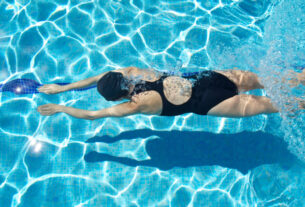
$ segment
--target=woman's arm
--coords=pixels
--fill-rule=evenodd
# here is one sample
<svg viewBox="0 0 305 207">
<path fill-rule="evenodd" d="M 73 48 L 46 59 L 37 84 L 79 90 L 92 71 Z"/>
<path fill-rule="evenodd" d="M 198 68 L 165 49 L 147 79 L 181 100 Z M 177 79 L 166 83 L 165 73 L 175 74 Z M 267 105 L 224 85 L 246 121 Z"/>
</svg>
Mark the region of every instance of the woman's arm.
<svg viewBox="0 0 305 207">
<path fill-rule="evenodd" d="M 62 86 L 61 91 L 62 92 L 74 89 L 82 88 L 93 85 L 93 84 L 97 84 L 95 83 L 106 73 L 102 73 L 102 74 L 82 80 L 69 84 L 65 85 Z"/>
<path fill-rule="evenodd" d="M 137 103 L 133 102 L 126 102 L 114 106 L 109 108 L 101 109 L 103 110 L 94 111 L 84 110 L 66 106 L 54 104 L 49 104 L 43 105 L 38 107 L 37 111 L 43 115 L 49 116 L 51 115 L 62 112 L 72 116 L 76 118 L 92 120 L 101 118 L 110 117 L 121 117 L 130 115 L 138 113 L 141 113 L 142 111 L 141 107 Z"/>
<path fill-rule="evenodd" d="M 95 76 L 69 84 L 65 85 L 49 84 L 44 85 L 38 88 L 38 91 L 43 93 L 50 94 L 54 94 L 67 91 L 69 90 L 87 87 L 97 83 L 99 79 L 105 75 L 108 71 Z M 128 67 L 126 68 L 125 68 L 113 70 L 115 72 L 120 72 L 124 74 L 122 75 L 127 75 L 133 70 L 138 69 L 134 67 Z"/>
<path fill-rule="evenodd" d="M 83 88 L 91 85 L 96 84 L 96 82 L 107 72 L 102 73 L 102 74 L 92 77 L 79 81 L 69 84 L 65 85 L 51 84 L 46 84 L 38 88 L 38 91 L 42 93 L 49 94 L 55 94 L 66 91 L 79 88 Z"/>
</svg>

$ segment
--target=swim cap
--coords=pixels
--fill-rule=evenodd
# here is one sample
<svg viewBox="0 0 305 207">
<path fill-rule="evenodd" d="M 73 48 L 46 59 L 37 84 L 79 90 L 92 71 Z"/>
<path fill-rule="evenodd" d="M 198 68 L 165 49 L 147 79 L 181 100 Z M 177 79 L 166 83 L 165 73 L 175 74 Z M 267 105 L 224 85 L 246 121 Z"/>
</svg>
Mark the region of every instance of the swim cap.
<svg viewBox="0 0 305 207">
<path fill-rule="evenodd" d="M 121 74 L 123 73 L 115 72 L 109 72 L 103 76 L 97 83 L 97 89 L 100 94 L 108 101 L 114 101 L 121 98 L 122 97 L 127 95 L 129 91 L 128 84 L 128 80 Z"/>
</svg>

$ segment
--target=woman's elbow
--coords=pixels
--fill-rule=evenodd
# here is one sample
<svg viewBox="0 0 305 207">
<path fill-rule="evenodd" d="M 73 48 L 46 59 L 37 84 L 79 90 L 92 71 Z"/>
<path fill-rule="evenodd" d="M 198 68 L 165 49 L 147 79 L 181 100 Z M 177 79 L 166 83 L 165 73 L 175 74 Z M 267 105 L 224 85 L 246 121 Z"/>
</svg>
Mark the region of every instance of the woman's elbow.
<svg viewBox="0 0 305 207">
<path fill-rule="evenodd" d="M 96 111 L 89 111 L 87 114 L 86 119 L 89 120 L 94 120 L 98 118 L 96 113 L 94 112 Z"/>
<path fill-rule="evenodd" d="M 103 110 L 94 111 L 90 111 L 87 113 L 87 117 L 89 120 L 93 120 L 101 118 L 103 118 L 111 116 L 109 112 L 109 109 L 101 109 Z"/>
</svg>

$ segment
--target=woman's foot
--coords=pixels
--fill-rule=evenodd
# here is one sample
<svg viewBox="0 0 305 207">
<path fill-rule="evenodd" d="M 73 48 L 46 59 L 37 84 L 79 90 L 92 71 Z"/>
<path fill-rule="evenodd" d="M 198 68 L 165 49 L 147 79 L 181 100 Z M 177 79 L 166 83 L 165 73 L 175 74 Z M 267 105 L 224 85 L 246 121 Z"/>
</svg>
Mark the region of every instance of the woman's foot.
<svg viewBox="0 0 305 207">
<path fill-rule="evenodd" d="M 304 100 L 300 98 L 296 98 L 298 101 L 299 108 L 304 110 L 305 108 L 305 100 Z"/>
<path fill-rule="evenodd" d="M 300 84 L 305 85 L 305 68 L 303 68 L 302 72 L 297 74 L 297 78 Z"/>
<path fill-rule="evenodd" d="M 305 68 L 304 68 L 301 73 L 296 72 L 292 70 L 287 71 L 286 78 L 287 78 L 286 81 L 288 78 L 288 82 L 291 87 L 295 87 L 301 84 L 304 85 L 305 85 Z"/>
</svg>

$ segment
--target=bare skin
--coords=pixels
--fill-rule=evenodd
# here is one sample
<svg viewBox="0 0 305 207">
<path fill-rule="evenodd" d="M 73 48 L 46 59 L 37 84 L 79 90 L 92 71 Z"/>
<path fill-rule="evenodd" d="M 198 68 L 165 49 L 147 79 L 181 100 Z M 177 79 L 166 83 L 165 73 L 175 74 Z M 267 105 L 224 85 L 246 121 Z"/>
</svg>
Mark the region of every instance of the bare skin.
<svg viewBox="0 0 305 207">
<path fill-rule="evenodd" d="M 129 94 L 127 96 L 120 99 L 128 99 L 129 101 L 107 108 L 96 111 L 91 111 L 73 108 L 55 104 L 47 104 L 38 107 L 38 111 L 43 115 L 52 115 L 61 112 L 63 112 L 77 118 L 92 120 L 107 117 L 121 117 L 140 113 L 145 114 L 160 115 L 162 108 L 162 100 L 158 92 L 154 91 L 147 91 L 131 96 L 130 95 L 135 85 L 131 85 Z M 239 94 L 223 101 L 209 110 L 207 115 L 226 117 L 243 117 L 252 116 L 260 114 L 267 114 L 279 112 L 278 111 L 275 106 L 273 106 L 269 98 L 262 96 Z M 164 93 L 169 102 L 173 104 L 178 105 L 185 103 L 191 96 L 192 90 L 190 81 L 177 76 L 170 76 L 163 81 Z M 224 75 L 234 82 L 238 88 L 239 92 L 243 92 L 255 89 L 260 89 L 264 88 L 256 74 L 247 71 L 235 70 L 227 70 L 225 71 L 215 71 Z M 48 84 L 37 89 L 41 92 L 48 94 L 54 94 L 77 88 L 85 87 L 96 83 L 105 73 L 70 84 L 61 86 L 54 84 Z M 134 67 L 127 67 L 129 68 L 118 69 L 113 72 L 121 72 L 125 76 L 130 79 L 139 79 L 152 82 L 158 80 L 161 74 L 155 70 L 151 69 L 141 69 Z M 305 78 L 305 70 L 302 71 L 304 72 L 295 74 L 297 82 L 296 84 L 304 84 Z M 301 108 L 305 106 L 304 101 L 300 101 L 304 104 L 300 104 Z"/>
</svg>

